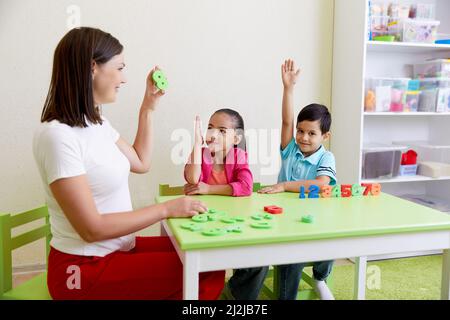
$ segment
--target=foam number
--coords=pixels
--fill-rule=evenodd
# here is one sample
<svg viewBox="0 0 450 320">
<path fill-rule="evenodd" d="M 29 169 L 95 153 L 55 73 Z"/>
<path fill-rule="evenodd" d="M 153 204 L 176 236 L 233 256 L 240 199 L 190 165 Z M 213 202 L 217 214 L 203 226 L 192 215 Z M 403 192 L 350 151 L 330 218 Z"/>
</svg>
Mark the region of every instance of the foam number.
<svg viewBox="0 0 450 320">
<path fill-rule="evenodd" d="M 329 198 L 331 197 L 331 193 L 333 188 L 331 186 L 327 185 L 323 186 L 322 185 L 321 194 L 322 198 Z"/>
<path fill-rule="evenodd" d="M 319 186 L 315 185 L 310 185 L 309 190 L 308 198 L 317 198 L 321 197 L 319 195 L 320 190 Z"/>
<path fill-rule="evenodd" d="M 365 188 L 357 184 L 353 184 L 352 187 L 352 196 L 356 197 L 364 195 L 363 194 L 363 192 Z"/>
<path fill-rule="evenodd" d="M 152 77 L 153 80 L 157 88 L 161 90 L 165 90 L 167 88 L 168 84 L 167 79 L 161 70 L 157 70 L 153 72 Z"/>
<path fill-rule="evenodd" d="M 300 192 L 299 197 L 300 199 L 304 199 L 306 198 L 305 194 L 305 190 L 304 186 L 301 186 L 300 188 Z"/>
<path fill-rule="evenodd" d="M 342 185 L 341 188 L 341 196 L 347 198 L 352 196 L 352 188 L 351 190 L 352 186 L 350 185 Z"/>
<path fill-rule="evenodd" d="M 374 183 L 376 184 L 373 184 L 371 189 L 371 193 L 373 196 L 377 196 L 380 195 L 381 191 L 381 185 L 378 183 Z"/>
<path fill-rule="evenodd" d="M 341 197 L 341 189 L 340 185 L 337 185 L 333 187 L 331 194 L 332 197 L 337 198 Z"/>
<path fill-rule="evenodd" d="M 365 189 L 363 193 L 364 196 L 368 196 L 371 190 L 372 186 L 372 184 L 367 184 L 363 183 L 362 186 L 363 187 L 365 187 Z"/>
</svg>

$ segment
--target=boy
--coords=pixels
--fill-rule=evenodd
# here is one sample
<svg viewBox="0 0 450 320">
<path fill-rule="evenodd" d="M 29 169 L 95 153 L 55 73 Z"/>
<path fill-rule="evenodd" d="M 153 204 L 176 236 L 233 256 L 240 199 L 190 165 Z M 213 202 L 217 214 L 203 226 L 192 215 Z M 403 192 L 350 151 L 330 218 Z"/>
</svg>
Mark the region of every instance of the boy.
<svg viewBox="0 0 450 320">
<path fill-rule="evenodd" d="M 270 194 L 282 192 L 299 192 L 300 187 L 304 187 L 306 192 L 312 184 L 320 187 L 327 185 L 335 185 L 337 181 L 335 169 L 335 160 L 333 154 L 325 149 L 322 143 L 330 138 L 331 115 L 325 106 L 317 104 L 312 104 L 303 108 L 297 117 L 296 134 L 294 138 L 294 124 L 293 109 L 294 87 L 300 71 L 295 69 L 294 61 L 288 60 L 281 66 L 283 86 L 281 149 L 282 166 L 279 175 L 277 184 L 261 189 L 260 193 Z M 264 279 L 267 273 L 268 267 L 235 270 L 233 276 L 224 288 L 224 294 L 226 298 L 249 299 L 256 299 L 263 284 Z M 299 284 L 305 263 L 282 265 L 278 266 L 279 286 L 278 291 L 280 300 L 292 300 L 296 299 Z M 330 300 L 335 299 L 325 282 L 331 271 L 333 261 L 313 262 L 313 273 L 315 281 L 314 289 L 322 300 Z"/>
</svg>

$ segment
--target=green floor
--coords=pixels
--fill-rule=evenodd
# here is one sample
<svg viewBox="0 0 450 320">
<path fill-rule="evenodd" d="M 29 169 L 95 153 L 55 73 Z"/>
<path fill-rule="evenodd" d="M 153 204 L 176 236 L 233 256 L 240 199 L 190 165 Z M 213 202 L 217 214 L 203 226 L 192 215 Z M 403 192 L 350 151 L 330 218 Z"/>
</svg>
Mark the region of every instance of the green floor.
<svg viewBox="0 0 450 320">
<path fill-rule="evenodd" d="M 442 255 L 435 255 L 431 256 L 419 257 L 368 262 L 367 275 L 366 300 L 435 300 L 440 299 L 441 277 L 441 271 Z M 344 300 L 353 299 L 354 273 L 354 265 L 343 265 L 334 267 L 334 285 L 332 290 L 337 300 Z M 268 299 L 262 293 L 259 299 Z M 267 279 L 266 284 L 271 284 L 272 279 Z"/>
</svg>

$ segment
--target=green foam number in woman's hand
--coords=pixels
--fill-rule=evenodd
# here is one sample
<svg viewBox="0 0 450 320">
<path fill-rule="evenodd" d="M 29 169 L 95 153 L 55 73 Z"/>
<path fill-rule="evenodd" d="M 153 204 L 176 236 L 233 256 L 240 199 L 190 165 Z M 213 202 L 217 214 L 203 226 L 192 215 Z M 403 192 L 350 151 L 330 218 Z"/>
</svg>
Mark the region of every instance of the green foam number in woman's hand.
<svg viewBox="0 0 450 320">
<path fill-rule="evenodd" d="M 157 70 L 153 72 L 152 77 L 153 80 L 157 88 L 161 90 L 165 90 L 168 86 L 167 78 L 165 76 L 161 70 Z"/>
</svg>

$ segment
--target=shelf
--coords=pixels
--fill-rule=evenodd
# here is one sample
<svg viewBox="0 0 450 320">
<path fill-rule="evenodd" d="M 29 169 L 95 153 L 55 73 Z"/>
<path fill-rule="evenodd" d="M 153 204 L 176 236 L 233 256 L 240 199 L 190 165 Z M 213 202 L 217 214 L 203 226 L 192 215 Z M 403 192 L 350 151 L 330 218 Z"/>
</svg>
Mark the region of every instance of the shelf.
<svg viewBox="0 0 450 320">
<path fill-rule="evenodd" d="M 393 183 L 410 182 L 431 181 L 437 181 L 450 180 L 450 176 L 435 178 L 428 177 L 424 176 L 417 175 L 415 176 L 398 176 L 393 178 L 387 179 L 370 179 L 362 180 L 361 183 Z"/>
<path fill-rule="evenodd" d="M 413 43 L 395 42 L 366 41 L 367 52 L 371 52 L 392 53 L 418 53 L 416 54 L 424 53 L 446 51 L 450 52 L 450 45 L 436 44 Z"/>
<path fill-rule="evenodd" d="M 450 112 L 440 112 L 442 113 L 436 112 L 364 112 L 364 116 L 372 116 L 370 117 L 377 116 L 381 116 L 385 117 L 388 116 L 403 117 L 407 117 L 428 116 L 450 116 Z"/>
</svg>

